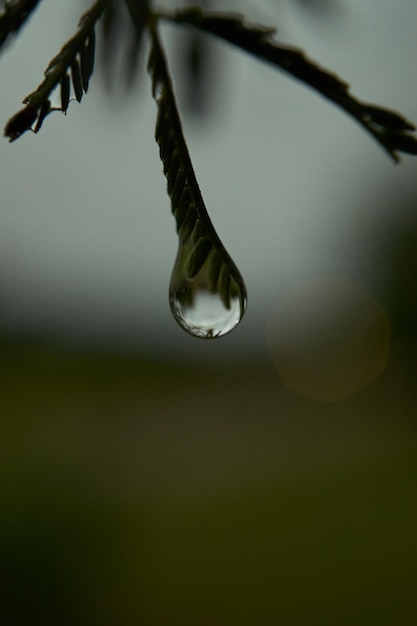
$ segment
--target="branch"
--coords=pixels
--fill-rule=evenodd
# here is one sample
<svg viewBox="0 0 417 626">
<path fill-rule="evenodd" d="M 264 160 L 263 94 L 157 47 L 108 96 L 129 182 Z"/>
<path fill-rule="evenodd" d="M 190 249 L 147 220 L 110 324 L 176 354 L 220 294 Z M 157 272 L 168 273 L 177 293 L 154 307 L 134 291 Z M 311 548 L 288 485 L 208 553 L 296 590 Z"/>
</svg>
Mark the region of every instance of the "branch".
<svg viewBox="0 0 417 626">
<path fill-rule="evenodd" d="M 212 294 L 218 293 L 225 308 L 230 310 L 232 298 L 243 298 L 244 289 L 243 280 L 237 268 L 222 244 L 213 226 L 206 209 L 193 168 L 185 140 L 166 61 L 155 26 L 150 25 L 151 43 L 148 70 L 152 80 L 152 92 L 158 108 L 155 137 L 160 149 L 160 156 L 167 181 L 167 190 L 171 200 L 172 212 L 175 218 L 181 247 L 185 250 L 184 273 L 186 280 L 192 281 L 202 269 L 207 276 L 208 288 Z"/>
<path fill-rule="evenodd" d="M 337 76 L 322 68 L 306 57 L 303 52 L 295 48 L 279 45 L 273 38 L 274 28 L 247 23 L 241 15 L 232 14 L 208 13 L 196 7 L 173 12 L 159 11 L 158 17 L 181 24 L 188 24 L 222 39 L 242 49 L 260 59 L 279 67 L 296 78 L 304 82 L 343 109 L 349 114 L 373 136 L 375 140 L 383 146 L 395 161 L 400 161 L 397 151 L 417 155 L 417 138 L 408 131 L 414 131 L 416 127 L 397 112 L 362 102 L 348 93 L 349 85 L 341 80 Z"/>
<path fill-rule="evenodd" d="M 4 13 L 0 16 L 0 49 L 12 33 L 17 33 L 40 2 L 40 0 L 17 0 L 14 2 L 10 2 L 6 3 L 4 9 L 5 9 Z"/>
<path fill-rule="evenodd" d="M 70 92 L 70 76 L 68 72 L 70 69 L 72 82 L 76 99 L 80 101 L 84 92 L 88 91 L 88 84 L 94 68 L 95 37 L 94 32 L 95 25 L 106 7 L 108 0 L 97 0 L 90 10 L 83 15 L 79 23 L 79 30 L 63 47 L 59 53 L 51 60 L 45 72 L 45 78 L 35 91 L 28 95 L 22 102 L 27 106 L 14 115 L 7 123 L 4 132 L 11 142 L 20 137 L 25 131 L 29 130 L 34 122 L 38 120 L 35 131 L 39 130 L 44 118 L 51 110 L 49 98 L 52 91 L 59 85 L 61 86 L 61 110 L 65 113 L 68 107 Z"/>
</svg>

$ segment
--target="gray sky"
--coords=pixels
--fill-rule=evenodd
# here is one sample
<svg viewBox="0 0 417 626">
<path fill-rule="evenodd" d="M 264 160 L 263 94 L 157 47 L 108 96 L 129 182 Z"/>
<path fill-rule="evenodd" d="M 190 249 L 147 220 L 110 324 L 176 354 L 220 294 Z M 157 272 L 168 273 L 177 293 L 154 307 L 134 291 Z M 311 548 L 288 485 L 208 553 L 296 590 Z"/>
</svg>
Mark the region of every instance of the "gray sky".
<svg viewBox="0 0 417 626">
<path fill-rule="evenodd" d="M 181 352 L 201 353 L 202 342 L 187 336 L 172 320 L 166 291 L 178 244 L 158 151 L 153 139 L 156 107 L 150 96 L 149 78 L 143 74 L 139 90 L 122 105 L 115 97 L 108 99 L 96 74 L 81 104 L 71 102 L 67 116 L 53 113 L 37 136 L 28 133 L 13 144 L 0 141 L 1 187 L 0 222 L 0 325 L 70 336 L 89 336 L 131 342 L 136 347 L 156 350 L 174 346 Z M 372 139 L 345 114 L 296 81 L 225 45 L 216 43 L 217 74 L 211 116 L 203 123 L 184 118 L 185 133 L 200 186 L 216 230 L 245 278 L 250 300 L 243 323 L 231 335 L 203 347 L 204 355 L 242 353 L 253 348 L 264 349 L 265 326 L 279 297 L 294 283 L 322 276 L 352 275 L 379 290 L 372 253 L 376 223 L 397 209 L 395 200 L 402 189 L 416 189 L 416 159 L 405 156 L 397 167 Z M 219 3 L 224 8 L 241 8 L 250 18 L 279 26 L 278 38 L 303 48 L 309 56 L 351 83 L 351 91 L 361 99 L 398 110 L 417 123 L 417 98 L 415 60 L 417 56 L 417 3 L 413 0 L 338 0 L 339 9 L 329 19 L 319 19 L 290 2 L 248 2 Z M 73 4 L 45 0 L 24 31 L 0 58 L 0 117 L 3 125 L 20 107 L 21 100 L 37 86 L 50 59 L 75 30 L 78 16 Z M 172 29 L 163 29 L 171 48 L 176 42 Z"/>
</svg>

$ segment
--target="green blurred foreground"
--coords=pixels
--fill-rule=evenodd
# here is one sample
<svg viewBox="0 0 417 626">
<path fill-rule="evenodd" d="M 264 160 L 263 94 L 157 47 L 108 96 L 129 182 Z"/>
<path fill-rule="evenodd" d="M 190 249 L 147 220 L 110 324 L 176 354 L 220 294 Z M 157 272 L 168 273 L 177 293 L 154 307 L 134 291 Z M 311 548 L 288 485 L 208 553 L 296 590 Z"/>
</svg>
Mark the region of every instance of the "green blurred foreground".
<svg viewBox="0 0 417 626">
<path fill-rule="evenodd" d="M 119 356 L 87 353 L 9 342 L 1 346 L 1 587 L 0 622 L 6 626 L 101 626 L 114 625 L 179 626 L 283 625 L 288 626 L 414 626 L 417 622 L 417 512 L 416 399 L 413 370 L 395 347 L 388 368 L 379 380 L 342 403 L 329 405 L 302 398 L 284 388 L 269 363 L 212 368 L 173 363 L 149 363 Z"/>
</svg>

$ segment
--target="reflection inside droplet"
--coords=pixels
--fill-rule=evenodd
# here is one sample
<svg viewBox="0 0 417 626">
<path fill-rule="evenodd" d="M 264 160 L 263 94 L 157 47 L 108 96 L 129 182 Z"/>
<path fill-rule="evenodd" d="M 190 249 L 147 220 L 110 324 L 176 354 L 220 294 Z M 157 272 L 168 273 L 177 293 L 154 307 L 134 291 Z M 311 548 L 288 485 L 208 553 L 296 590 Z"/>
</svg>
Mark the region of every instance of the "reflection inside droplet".
<svg viewBox="0 0 417 626">
<path fill-rule="evenodd" d="M 182 328 L 194 336 L 209 339 L 222 336 L 233 330 L 241 320 L 246 306 L 246 289 L 241 275 L 230 257 L 219 241 L 214 242 L 201 234 L 201 224 L 197 224 L 193 231 L 184 242 L 180 240 L 180 244 L 170 283 L 170 306 L 175 319 Z"/>
<path fill-rule="evenodd" d="M 229 310 L 227 309 L 218 294 L 212 294 L 204 289 L 200 289 L 193 294 L 193 285 L 185 285 L 181 291 L 172 290 L 170 293 L 170 299 L 171 309 L 176 320 L 184 330 L 195 336 L 205 338 L 215 338 L 226 334 L 235 328 L 240 321 L 243 314 L 244 304 L 238 296 L 231 298 Z"/>
</svg>

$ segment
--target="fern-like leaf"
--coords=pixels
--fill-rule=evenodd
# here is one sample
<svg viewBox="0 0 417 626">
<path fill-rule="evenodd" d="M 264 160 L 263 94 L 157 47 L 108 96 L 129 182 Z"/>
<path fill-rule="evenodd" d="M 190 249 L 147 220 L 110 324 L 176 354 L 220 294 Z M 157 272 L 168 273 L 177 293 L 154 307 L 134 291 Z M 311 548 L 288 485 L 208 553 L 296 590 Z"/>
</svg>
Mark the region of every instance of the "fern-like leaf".
<svg viewBox="0 0 417 626">
<path fill-rule="evenodd" d="M 61 50 L 50 62 L 45 72 L 45 78 L 35 91 L 28 95 L 22 102 L 27 106 L 14 115 L 8 122 L 3 133 L 11 142 L 17 139 L 26 131 L 32 128 L 32 124 L 37 120 L 34 132 L 39 130 L 45 117 L 45 104 L 49 99 L 53 90 L 59 85 L 61 90 L 61 109 L 65 114 L 70 100 L 70 85 L 72 80 L 75 97 L 80 102 L 83 92 L 87 92 L 89 80 L 93 71 L 95 42 L 94 31 L 95 25 L 105 9 L 108 0 L 96 0 L 95 4 L 82 16 L 77 33 L 65 44 Z M 43 116 L 40 122 L 41 112 Z"/>
<path fill-rule="evenodd" d="M 279 45 L 273 38 L 275 29 L 263 26 L 250 24 L 241 16 L 236 14 L 223 14 L 204 12 L 196 7 L 172 12 L 159 12 L 161 17 L 177 23 L 191 25 L 226 41 L 262 60 L 277 66 L 307 84 L 343 109 L 360 123 L 390 155 L 395 161 L 399 160 L 398 151 L 417 155 L 417 138 L 409 132 L 415 130 L 415 126 L 398 113 L 360 101 L 349 93 L 349 85 L 327 70 L 320 67 L 306 56 L 302 51 L 295 48 Z"/>
<path fill-rule="evenodd" d="M 184 242 L 198 224 L 204 223 L 213 239 L 217 236 L 211 223 L 199 188 L 186 144 L 171 82 L 164 54 L 161 47 L 157 33 L 153 29 L 151 50 L 149 55 L 148 70 L 152 79 L 152 92 L 158 106 L 158 112 L 155 133 L 155 138 L 159 146 L 161 159 L 167 180 L 167 188 L 172 204 L 172 211 L 177 223 L 177 232 Z"/>
<path fill-rule="evenodd" d="M 185 140 L 165 57 L 156 30 L 151 28 L 151 47 L 148 65 L 148 70 L 152 79 L 152 91 L 158 106 L 158 112 L 155 133 L 155 137 L 159 146 L 160 156 L 167 181 L 167 190 L 171 200 L 172 212 L 175 218 L 183 257 L 181 262 L 186 280 L 193 280 L 202 270 L 210 277 L 209 286 L 211 293 L 217 293 L 226 309 L 230 308 L 231 297 L 242 291 L 243 281 L 237 268 L 222 244 L 213 226 L 206 209 L 195 175 Z"/>
</svg>

